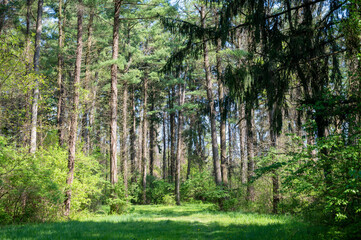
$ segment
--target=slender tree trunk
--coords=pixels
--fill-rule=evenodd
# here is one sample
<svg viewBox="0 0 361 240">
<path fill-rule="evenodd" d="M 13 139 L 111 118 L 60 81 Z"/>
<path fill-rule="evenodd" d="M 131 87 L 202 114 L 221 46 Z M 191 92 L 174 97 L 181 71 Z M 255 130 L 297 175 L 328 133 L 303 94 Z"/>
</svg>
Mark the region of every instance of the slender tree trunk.
<svg viewBox="0 0 361 240">
<path fill-rule="evenodd" d="M 68 216 L 70 213 L 72 192 L 71 187 L 73 182 L 74 174 L 74 167 L 76 148 L 77 126 L 78 115 L 79 95 L 80 76 L 81 70 L 82 46 L 83 48 L 82 38 L 83 28 L 82 30 L 83 12 L 82 0 L 78 0 L 78 10 L 77 15 L 78 19 L 77 28 L 78 26 L 77 42 L 76 59 L 74 75 L 73 92 L 74 90 L 73 97 L 73 106 L 71 116 L 69 143 L 68 169 L 69 170 L 68 174 L 67 181 L 68 188 L 66 192 L 65 209 L 65 216 Z"/>
<path fill-rule="evenodd" d="M 30 153 L 35 153 L 35 152 L 37 148 L 37 124 L 38 110 L 39 88 L 39 81 L 37 78 L 35 81 L 35 85 L 33 94 L 32 111 L 31 127 L 30 144 Z M 43 0 L 39 0 L 38 3 L 38 9 L 36 27 L 35 43 L 34 64 L 34 72 L 39 73 L 40 51 L 41 34 L 42 30 L 42 22 L 43 4 Z"/>
<path fill-rule="evenodd" d="M 276 170 L 272 171 L 272 176 L 273 200 L 273 213 L 277 214 L 278 212 L 278 206 L 280 198 L 279 197 L 279 178 L 278 174 Z M 271 147 L 275 149 L 277 146 L 277 140 L 278 134 L 273 126 L 275 122 L 275 112 L 277 108 L 277 106 L 275 102 L 272 107 L 273 108 L 269 110 L 269 119 L 270 133 Z"/>
<path fill-rule="evenodd" d="M 155 151 L 155 143 L 156 139 L 155 134 L 155 128 L 154 116 L 151 116 L 150 122 L 149 133 L 149 158 L 150 162 L 149 167 L 150 175 L 153 176 L 154 176 L 154 165 L 155 157 L 154 159 Z M 154 98 L 151 98 L 152 101 L 150 111 L 153 112 L 154 110 Z M 153 93 L 154 95 L 154 92 Z"/>
<path fill-rule="evenodd" d="M 131 100 L 131 118 L 132 122 L 130 130 L 130 152 L 131 172 L 131 176 L 132 176 L 131 180 L 132 182 L 136 182 L 136 137 L 136 133 L 135 135 L 136 129 L 136 123 L 135 106 L 134 85 L 132 85 Z"/>
<path fill-rule="evenodd" d="M 183 119 L 182 110 L 179 110 L 178 117 L 178 139 L 177 148 L 176 165 L 175 186 L 176 204 L 180 206 L 180 178 L 181 164 L 182 144 L 182 137 Z M 184 103 L 185 91 L 185 86 L 183 86 L 179 85 L 179 105 L 181 108 Z"/>
<path fill-rule="evenodd" d="M 142 130 L 143 128 L 142 137 L 142 182 L 143 204 L 146 204 L 147 199 L 146 198 L 146 186 L 147 166 L 147 150 L 146 152 L 147 144 L 147 100 L 148 96 L 147 92 L 148 88 L 148 78 L 149 77 L 145 76 L 143 82 L 143 123 Z"/>
<path fill-rule="evenodd" d="M 118 182 L 117 169 L 117 100 L 118 96 L 117 81 L 117 70 L 118 72 L 117 64 L 113 63 L 111 67 L 111 84 L 110 113 L 111 116 L 110 121 L 110 181 L 113 186 Z M 113 33 L 112 60 L 115 61 L 118 59 L 119 35 L 119 20 L 121 4 L 121 0 L 114 0 L 114 14 Z"/>
<path fill-rule="evenodd" d="M 65 92 L 64 88 L 63 71 L 63 53 L 64 41 L 65 37 L 63 29 L 65 25 L 65 17 L 63 17 L 63 1 L 65 0 L 59 0 L 58 15 L 58 27 L 59 35 L 58 44 L 59 48 L 58 55 L 58 71 L 57 75 L 58 81 L 58 94 L 57 117 L 57 124 L 59 141 L 59 145 L 63 147 L 64 141 L 64 132 L 65 130 L 63 125 L 64 119 L 64 98 Z"/>
<path fill-rule="evenodd" d="M 247 131 L 245 111 L 245 107 L 243 103 L 242 103 L 239 109 L 240 117 L 239 131 L 240 135 L 240 141 L 241 161 L 241 180 L 243 184 L 246 184 L 247 182 L 248 162 L 247 161 Z"/>
<path fill-rule="evenodd" d="M 207 94 L 209 109 L 209 114 L 211 125 L 211 129 L 212 149 L 213 159 L 215 179 L 216 184 L 219 185 L 222 183 L 222 179 L 221 175 L 220 164 L 218 156 L 218 145 L 217 141 L 216 120 L 215 121 L 216 114 L 212 90 L 212 86 L 211 71 L 209 62 L 208 49 L 206 38 L 204 36 L 203 41 L 204 66 L 206 77 L 206 86 Z M 205 21 L 205 8 L 203 5 L 200 12 L 201 18 L 201 24 L 202 28 L 206 28 Z"/>
<path fill-rule="evenodd" d="M 166 126 L 166 114 L 164 111 L 163 116 L 163 148 L 163 179 L 166 180 L 167 178 L 167 146 L 166 141 L 167 143 Z"/>
<path fill-rule="evenodd" d="M 170 165 L 171 163 L 170 171 L 171 181 L 174 182 L 175 174 L 175 164 L 176 158 L 175 154 L 176 136 L 175 117 L 174 105 L 175 97 L 175 88 L 173 85 L 172 89 L 170 103 L 171 112 L 170 115 L 170 124 L 171 150 L 171 160 Z"/>
<path fill-rule="evenodd" d="M 247 151 L 248 169 L 247 176 L 248 180 L 247 191 L 247 197 L 249 201 L 254 201 L 255 199 L 255 195 L 254 188 L 253 184 L 249 183 L 254 175 L 255 166 L 254 159 L 254 131 L 252 121 L 253 116 L 254 118 L 253 110 L 250 106 L 246 106 L 246 121 L 247 141 Z"/>
<path fill-rule="evenodd" d="M 221 39 L 217 39 L 216 56 L 217 77 L 218 85 L 219 107 L 221 119 L 220 117 L 220 131 L 221 149 L 220 153 L 221 163 L 221 168 L 222 178 L 223 184 L 227 185 L 228 183 L 228 169 L 227 165 L 226 146 L 226 110 L 224 106 L 224 89 L 222 81 L 222 73 L 221 58 L 220 54 L 221 48 Z"/>
<path fill-rule="evenodd" d="M 228 121 L 228 133 L 229 137 L 228 148 L 229 155 L 228 164 L 229 165 L 228 172 L 229 187 L 232 188 L 232 179 L 233 163 L 233 153 L 232 155 L 233 149 L 233 143 L 232 128 L 231 123 L 232 122 Z"/>
<path fill-rule="evenodd" d="M 123 175 L 124 189 L 127 195 L 128 187 L 128 147 L 127 140 L 128 136 L 127 131 L 128 131 L 127 126 L 128 118 L 127 120 L 128 110 L 128 85 L 126 81 L 127 80 L 124 80 L 123 85 L 123 111 L 122 116 L 123 114 L 122 128 L 123 132 L 122 141 L 122 151 L 123 171 Z"/>
<path fill-rule="evenodd" d="M 91 90 L 89 86 L 91 74 L 90 66 L 91 62 L 91 56 L 93 32 L 93 24 L 94 12 L 94 8 L 91 8 L 87 30 L 88 34 L 87 39 L 87 45 L 85 61 L 86 69 L 85 67 L 85 72 L 84 89 L 89 91 L 90 92 Z M 82 119 L 82 136 L 84 143 L 83 147 L 83 151 L 86 155 L 89 154 L 89 150 L 90 146 L 89 147 L 90 137 L 89 130 L 90 126 L 89 121 L 90 112 L 89 101 L 91 99 L 85 99 L 84 103 L 84 107 L 83 109 L 84 111 Z"/>
</svg>

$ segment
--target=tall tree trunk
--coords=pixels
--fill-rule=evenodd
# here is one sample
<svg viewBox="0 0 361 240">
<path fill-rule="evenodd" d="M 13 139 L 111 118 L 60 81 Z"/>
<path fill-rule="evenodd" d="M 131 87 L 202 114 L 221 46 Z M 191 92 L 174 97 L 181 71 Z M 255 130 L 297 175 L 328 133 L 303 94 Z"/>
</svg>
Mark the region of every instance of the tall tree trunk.
<svg viewBox="0 0 361 240">
<path fill-rule="evenodd" d="M 146 198 L 146 186 L 147 166 L 147 150 L 146 152 L 147 144 L 147 100 L 148 96 L 147 92 L 148 88 L 148 78 L 149 77 L 145 76 L 143 82 L 143 122 L 142 131 L 143 129 L 142 136 L 142 184 L 143 204 L 146 204 L 147 199 Z"/>
<path fill-rule="evenodd" d="M 277 105 L 275 102 L 272 107 L 273 108 L 269 110 L 269 117 L 270 135 L 271 147 L 275 149 L 277 146 L 277 142 L 278 134 L 275 129 L 274 124 L 276 120 L 275 119 L 275 112 L 277 109 Z M 278 174 L 276 170 L 272 171 L 272 181 L 273 195 L 272 199 L 273 207 L 273 213 L 277 214 L 278 212 L 278 206 L 280 198 L 279 197 L 279 178 Z"/>
<path fill-rule="evenodd" d="M 240 117 L 239 130 L 240 141 L 241 161 L 241 180 L 243 184 L 246 184 L 247 182 L 248 162 L 247 161 L 247 128 L 246 124 L 245 107 L 243 103 L 240 105 L 239 112 Z"/>
<path fill-rule="evenodd" d="M 35 152 L 37 148 L 37 124 L 38 110 L 39 88 L 39 81 L 37 78 L 35 81 L 35 85 L 33 94 L 32 111 L 31 127 L 30 144 L 30 153 L 35 153 Z M 42 22 L 43 4 L 43 0 L 39 0 L 38 3 L 38 9 L 36 27 L 35 43 L 34 64 L 34 72 L 39 73 L 40 51 L 41 34 L 42 30 Z"/>
<path fill-rule="evenodd" d="M 66 19 L 63 16 L 63 1 L 65 0 L 59 0 L 58 15 L 58 28 L 59 34 L 58 45 L 59 49 L 58 54 L 58 71 L 57 75 L 58 81 L 58 94 L 57 117 L 57 124 L 59 141 L 59 145 L 63 147 L 64 141 L 64 132 L 65 130 L 63 125 L 64 121 L 64 109 L 65 111 L 64 102 L 65 92 L 64 88 L 63 71 L 63 53 L 64 41 L 65 37 L 63 27 L 64 29 Z M 64 9 L 65 11 L 65 7 L 64 5 Z"/>
<path fill-rule="evenodd" d="M 131 98 L 131 120 L 132 122 L 130 130 L 130 155 L 131 169 L 131 173 L 132 179 L 131 177 L 131 182 L 136 182 L 136 126 L 135 99 L 134 93 L 135 89 L 134 90 L 134 85 L 132 85 Z"/>
<path fill-rule="evenodd" d="M 70 130 L 69 143 L 68 170 L 69 170 L 68 174 L 67 181 L 68 188 L 66 192 L 65 209 L 65 216 L 68 216 L 70 213 L 72 192 L 71 187 L 73 182 L 74 174 L 74 165 L 76 149 L 77 125 L 78 116 L 79 94 L 79 89 L 81 68 L 82 48 L 83 47 L 82 38 L 83 28 L 82 30 L 83 13 L 83 9 L 82 0 L 78 0 L 78 4 L 77 8 L 78 8 L 77 16 L 78 20 L 77 25 L 78 30 L 77 39 L 77 43 L 76 58 L 74 74 L 73 93 L 73 106 L 71 116 Z"/>
<path fill-rule="evenodd" d="M 93 24 L 94 12 L 94 8 L 92 7 L 90 11 L 89 22 L 88 21 L 87 33 L 88 31 L 87 38 L 87 47 L 86 52 L 85 63 L 86 67 L 85 70 L 84 89 L 90 92 L 91 90 L 89 86 L 91 74 L 90 66 L 91 62 L 91 56 L 93 32 Z M 90 142 L 90 137 L 89 130 L 90 126 L 89 122 L 90 112 L 90 99 L 86 98 L 84 102 L 84 106 L 83 110 L 84 112 L 82 118 L 82 136 L 84 143 L 83 147 L 83 151 L 86 155 L 89 154 Z M 91 96 L 91 94 L 88 95 Z"/>
<path fill-rule="evenodd" d="M 179 110 L 178 117 L 178 134 L 177 151 L 176 161 L 175 182 L 175 186 L 176 204 L 180 206 L 180 182 L 181 164 L 182 144 L 182 135 L 183 121 L 183 117 L 182 110 Z M 185 86 L 183 86 L 179 85 L 179 105 L 181 108 L 184 103 L 185 91 Z"/>
<path fill-rule="evenodd" d="M 216 118 L 216 111 L 215 111 L 213 95 L 212 90 L 212 86 L 211 71 L 209 61 L 207 41 L 204 36 L 203 41 L 204 68 L 206 75 L 206 84 L 207 96 L 209 108 L 209 114 L 211 125 L 212 152 L 213 158 L 214 169 L 215 181 L 217 185 L 221 185 L 222 181 L 219 158 L 217 138 L 216 123 L 215 116 Z M 205 8 L 206 7 L 202 6 L 200 11 L 201 21 L 201 25 L 204 30 L 206 26 L 205 23 Z"/>
<path fill-rule="evenodd" d="M 171 181 L 174 182 L 175 174 L 175 164 L 176 158 L 175 154 L 176 136 L 175 117 L 174 105 L 175 97 L 175 87 L 173 86 L 171 91 L 170 104 L 171 111 L 170 114 L 170 128 L 171 148 L 171 154 L 170 171 Z"/>
<path fill-rule="evenodd" d="M 220 131 L 221 149 L 220 154 L 221 162 L 221 166 L 222 180 L 224 185 L 228 185 L 228 169 L 227 165 L 226 148 L 226 110 L 224 106 L 224 89 L 222 81 L 222 73 L 221 58 L 220 54 L 221 48 L 221 39 L 217 39 L 216 56 L 217 79 L 218 83 L 219 108 L 220 114 Z"/>
<path fill-rule="evenodd" d="M 126 81 L 127 80 L 124 80 L 123 85 L 123 109 L 122 116 L 123 114 L 122 125 L 122 130 L 123 134 L 122 139 L 122 150 L 123 174 L 124 189 L 127 195 L 128 187 L 128 147 L 127 140 L 128 136 L 127 131 L 128 131 L 127 126 L 128 118 L 127 120 L 128 110 L 128 85 Z"/>
<path fill-rule="evenodd" d="M 248 168 L 247 181 L 248 179 L 247 192 L 247 197 L 248 201 L 254 201 L 255 199 L 255 195 L 254 188 L 253 184 L 249 183 L 254 175 L 255 166 L 254 159 L 254 127 L 252 123 L 253 122 L 252 120 L 254 116 L 253 109 L 249 105 L 247 102 L 246 111 L 246 121 L 247 141 L 247 152 Z"/>
<path fill-rule="evenodd" d="M 167 178 L 167 146 L 166 141 L 167 143 L 166 126 L 166 114 L 164 111 L 163 116 L 163 134 L 163 180 L 166 180 Z"/>
<path fill-rule="evenodd" d="M 149 161 L 150 159 L 149 167 L 150 175 L 153 176 L 154 176 L 154 172 L 155 152 L 155 143 L 156 139 L 155 132 L 155 126 L 154 116 L 151 116 L 150 122 L 149 133 Z M 150 111 L 153 112 L 154 110 L 154 98 L 151 98 L 152 100 Z M 153 95 L 154 97 L 154 93 L 153 91 Z"/>
<path fill-rule="evenodd" d="M 232 179 L 233 163 L 233 141 L 232 130 L 231 121 L 228 121 L 228 135 L 229 140 L 228 145 L 228 151 L 229 155 L 228 164 L 229 165 L 228 169 L 228 173 L 229 187 L 232 188 Z M 230 119 L 230 116 L 229 117 Z"/>
<path fill-rule="evenodd" d="M 118 70 L 116 62 L 111 67 L 111 83 L 110 114 L 111 115 L 110 122 L 110 181 L 113 186 L 118 182 L 117 169 L 117 102 L 118 98 L 117 79 L 117 72 Z M 120 26 L 119 20 L 121 4 L 121 0 L 114 0 L 114 12 L 113 35 L 112 58 L 112 60 L 115 61 L 118 59 L 119 35 L 119 24 Z"/>
</svg>

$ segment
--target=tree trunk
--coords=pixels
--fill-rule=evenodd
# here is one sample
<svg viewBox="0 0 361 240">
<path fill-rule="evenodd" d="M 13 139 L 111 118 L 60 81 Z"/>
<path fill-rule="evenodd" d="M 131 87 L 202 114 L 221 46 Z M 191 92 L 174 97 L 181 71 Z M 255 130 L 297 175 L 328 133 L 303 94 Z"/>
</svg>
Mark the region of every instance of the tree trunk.
<svg viewBox="0 0 361 240">
<path fill-rule="evenodd" d="M 90 13 L 88 25 L 87 47 L 85 61 L 86 69 L 85 67 L 85 72 L 84 89 L 89 91 L 89 94 L 91 90 L 89 86 L 91 74 L 90 66 L 91 62 L 92 39 L 93 29 L 94 8 L 91 8 Z M 84 111 L 82 119 L 82 136 L 84 143 L 83 148 L 83 152 L 87 155 L 89 154 L 89 150 L 90 146 L 89 145 L 90 140 L 89 127 L 90 129 L 89 119 L 90 115 L 89 98 L 86 98 L 84 102 L 84 106 L 83 111 Z M 91 94 L 88 95 L 91 96 Z"/>
<path fill-rule="evenodd" d="M 245 107 L 243 103 L 240 106 L 239 110 L 240 116 L 239 130 L 240 130 L 240 141 L 241 161 L 241 180 L 243 184 L 246 184 L 247 182 L 248 162 L 247 164 L 247 131 L 245 111 Z"/>
<path fill-rule="evenodd" d="M 67 181 L 68 188 L 66 192 L 65 209 L 65 216 L 68 216 L 70 214 L 71 202 L 71 198 L 72 192 L 71 187 L 73 182 L 74 174 L 74 165 L 76 149 L 77 125 L 78 112 L 79 98 L 79 90 L 81 67 L 82 49 L 83 45 L 82 40 L 82 30 L 83 11 L 82 0 L 78 0 L 78 7 L 77 5 L 78 10 L 77 14 L 78 20 L 77 25 L 78 31 L 77 38 L 77 42 L 76 59 L 74 75 L 73 91 L 73 106 L 71 116 L 70 130 L 69 143 L 68 170 L 69 170 L 68 174 Z"/>
<path fill-rule="evenodd" d="M 279 178 L 278 173 L 274 169 L 272 172 L 272 183 L 273 195 L 272 199 L 273 203 L 273 213 L 277 214 L 278 212 L 278 206 L 280 198 L 279 197 Z M 276 120 L 275 119 L 275 113 L 277 106 L 275 102 L 272 107 L 273 108 L 269 110 L 269 117 L 270 135 L 271 147 L 275 149 L 277 146 L 277 140 L 278 134 L 273 126 Z"/>
<path fill-rule="evenodd" d="M 253 110 L 250 106 L 246 106 L 246 121 L 247 141 L 247 153 L 248 167 L 247 182 L 248 180 L 247 191 L 248 201 L 254 201 L 255 199 L 255 195 L 254 188 L 253 184 L 249 183 L 254 175 L 255 166 L 254 159 L 254 131 L 252 122 L 253 116 L 254 118 Z"/>
<path fill-rule="evenodd" d="M 143 200 L 143 204 L 146 204 L 147 199 L 146 198 L 146 186 L 147 166 L 147 155 L 146 157 L 147 151 L 146 152 L 147 144 L 147 100 L 148 96 L 147 92 L 148 88 L 148 80 L 147 76 L 145 76 L 143 82 L 143 123 L 142 130 L 143 128 L 142 137 L 142 188 Z"/>
<path fill-rule="evenodd" d="M 150 122 L 149 133 L 149 158 L 150 162 L 149 167 L 150 175 L 153 176 L 154 176 L 154 163 L 155 157 L 154 159 L 155 151 L 155 143 L 156 139 L 155 132 L 155 126 L 154 116 L 151 116 Z M 153 112 L 154 110 L 154 98 L 150 98 L 152 99 L 151 107 L 150 111 Z M 153 95 L 154 97 L 154 93 L 153 91 Z"/>
<path fill-rule="evenodd" d="M 177 148 L 176 165 L 175 186 L 176 204 L 180 206 L 180 182 L 181 164 L 182 144 L 182 137 L 183 119 L 182 110 L 179 110 L 178 117 L 178 139 Z M 181 108 L 184 103 L 185 93 L 185 86 L 183 86 L 179 85 L 179 105 Z"/>
<path fill-rule="evenodd" d="M 171 181 L 174 182 L 175 174 L 175 163 L 176 159 L 175 153 L 176 137 L 175 118 L 174 104 L 175 98 L 175 88 L 173 85 L 171 92 L 170 106 L 171 110 L 170 115 L 170 127 L 171 147 L 171 160 L 170 165 L 171 163 L 170 170 Z"/>
<path fill-rule="evenodd" d="M 30 153 L 35 153 L 35 152 L 37 148 L 37 124 L 38 110 L 39 88 L 39 81 L 37 78 L 35 81 L 35 85 L 33 94 L 32 111 L 31 127 L 30 144 Z M 41 34 L 42 30 L 42 22 L 43 4 L 43 0 L 39 0 L 38 3 L 38 9 L 36 27 L 35 43 L 34 64 L 34 72 L 39 73 L 40 51 Z"/>
<path fill-rule="evenodd" d="M 117 72 L 118 70 L 116 62 L 111 67 L 111 84 L 110 113 L 111 116 L 110 121 L 110 181 L 113 186 L 118 182 L 117 169 L 117 102 L 118 98 L 117 79 Z M 119 35 L 119 18 L 120 14 L 121 0 L 114 0 L 114 12 L 113 35 L 112 58 L 113 61 L 115 61 L 118 59 Z"/>
<path fill-rule="evenodd" d="M 122 141 L 122 151 L 123 171 L 123 175 L 124 189 L 127 195 L 128 187 L 128 150 L 127 145 L 128 147 L 127 140 L 128 136 L 127 131 L 128 131 L 127 127 L 127 123 L 128 119 L 127 120 L 128 110 L 128 85 L 126 81 L 127 80 L 124 80 L 123 87 L 123 114 L 122 112 L 123 117 L 122 128 L 123 132 Z"/>
<path fill-rule="evenodd" d="M 64 41 L 65 37 L 63 29 L 65 25 L 65 20 L 66 22 L 65 16 L 63 19 L 63 0 L 59 0 L 58 17 L 58 27 L 59 35 L 58 44 L 59 48 L 58 55 L 58 71 L 57 75 L 58 81 L 58 94 L 57 117 L 57 124 L 59 141 L 59 145 L 63 147 L 64 141 L 64 132 L 65 130 L 63 125 L 64 121 L 64 98 L 65 92 L 64 88 L 63 71 L 63 53 Z M 65 11 L 65 7 L 64 5 L 64 9 Z"/>
<path fill-rule="evenodd" d="M 131 118 L 132 122 L 130 130 L 130 152 L 131 172 L 131 176 L 132 176 L 131 180 L 132 182 L 136 182 L 136 137 L 136 119 L 135 106 L 134 85 L 132 85 L 131 100 Z"/>
<path fill-rule="evenodd" d="M 163 148 L 163 180 L 166 180 L 167 178 L 167 153 L 166 148 L 167 150 L 167 143 L 166 145 L 167 140 L 166 129 L 166 114 L 164 111 L 163 116 Z"/>
<path fill-rule="evenodd" d="M 220 54 L 221 48 L 221 39 L 217 39 L 216 56 L 216 61 L 218 88 L 219 103 L 220 119 L 220 130 L 221 150 L 220 154 L 221 162 L 221 166 L 222 180 L 224 185 L 228 185 L 228 169 L 227 165 L 226 148 L 226 110 L 224 106 L 224 89 L 222 81 L 222 73 L 221 58 Z"/>
<path fill-rule="evenodd" d="M 228 148 L 229 157 L 228 162 L 228 173 L 229 187 L 232 188 L 232 179 L 233 163 L 233 153 L 232 155 L 233 149 L 233 145 L 232 128 L 231 123 L 232 122 L 228 121 L 228 133 L 229 137 Z"/>
<path fill-rule="evenodd" d="M 203 41 L 203 47 L 204 63 L 204 67 L 206 75 L 206 84 L 207 96 L 209 108 L 209 114 L 211 125 L 212 152 L 213 158 L 214 169 L 215 181 L 217 185 L 221 185 L 222 181 L 220 166 L 220 163 L 218 157 L 218 145 L 217 141 L 216 120 L 215 122 L 216 113 L 214 105 L 212 89 L 211 71 L 209 62 L 208 49 L 206 38 L 204 36 Z M 205 23 L 205 8 L 203 5 L 200 12 L 201 18 L 201 25 L 204 30 L 206 26 Z"/>
</svg>

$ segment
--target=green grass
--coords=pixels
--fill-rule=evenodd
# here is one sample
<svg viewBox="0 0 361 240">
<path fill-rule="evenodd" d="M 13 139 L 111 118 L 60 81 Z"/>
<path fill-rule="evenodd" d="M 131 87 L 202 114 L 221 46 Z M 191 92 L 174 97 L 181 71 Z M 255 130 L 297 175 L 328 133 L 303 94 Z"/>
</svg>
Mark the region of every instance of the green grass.
<svg viewBox="0 0 361 240">
<path fill-rule="evenodd" d="M 315 239 L 324 239 L 325 228 L 308 224 L 287 216 L 263 215 L 259 214 L 236 212 L 222 212 L 212 211 L 212 205 L 198 204 L 197 205 L 171 206 L 156 206 L 152 205 L 144 206 L 134 206 L 134 208 L 129 214 L 121 215 L 100 216 L 74 221 L 52 223 L 20 225 L 5 226 L 0 228 L 0 239 L 73 239 L 205 239 L 209 240 L 214 239 L 258 239 L 262 240 L 269 239 L 300 239 L 304 240 Z"/>
</svg>

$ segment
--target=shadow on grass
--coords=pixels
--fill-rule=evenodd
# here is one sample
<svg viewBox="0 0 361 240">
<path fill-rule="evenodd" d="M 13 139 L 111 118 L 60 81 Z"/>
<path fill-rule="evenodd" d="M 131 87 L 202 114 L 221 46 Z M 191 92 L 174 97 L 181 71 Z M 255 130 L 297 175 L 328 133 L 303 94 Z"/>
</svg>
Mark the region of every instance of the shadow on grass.
<svg viewBox="0 0 361 240">
<path fill-rule="evenodd" d="M 54 239 L 209 239 L 263 239 L 300 239 L 304 240 L 313 239 L 324 239 L 323 234 L 325 229 L 318 227 L 307 227 L 302 224 L 300 226 L 293 224 L 246 225 L 240 224 L 235 224 L 224 226 L 217 223 L 208 223 L 177 221 L 164 220 L 160 221 L 126 220 L 122 222 L 93 222 L 89 221 L 85 222 L 74 221 L 59 223 L 53 223 L 33 225 L 17 226 L 11 226 L 0 228 L 0 239 L 27 239 L 31 240 Z"/>
</svg>

